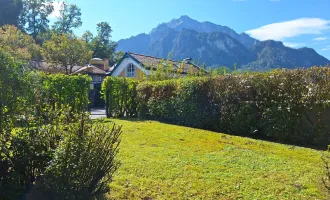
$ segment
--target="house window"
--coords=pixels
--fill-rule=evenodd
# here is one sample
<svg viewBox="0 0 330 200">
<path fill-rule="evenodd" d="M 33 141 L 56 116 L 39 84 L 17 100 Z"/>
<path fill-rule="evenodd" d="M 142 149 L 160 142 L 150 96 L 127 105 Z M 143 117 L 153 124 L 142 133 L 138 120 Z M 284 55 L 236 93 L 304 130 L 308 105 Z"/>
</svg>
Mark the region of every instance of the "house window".
<svg viewBox="0 0 330 200">
<path fill-rule="evenodd" d="M 95 82 L 102 82 L 102 77 L 100 76 L 92 76 L 92 81 Z"/>
<path fill-rule="evenodd" d="M 127 69 L 126 74 L 127 77 L 135 77 L 136 72 L 135 67 L 133 64 L 129 64 L 127 68 L 125 69 Z"/>
</svg>

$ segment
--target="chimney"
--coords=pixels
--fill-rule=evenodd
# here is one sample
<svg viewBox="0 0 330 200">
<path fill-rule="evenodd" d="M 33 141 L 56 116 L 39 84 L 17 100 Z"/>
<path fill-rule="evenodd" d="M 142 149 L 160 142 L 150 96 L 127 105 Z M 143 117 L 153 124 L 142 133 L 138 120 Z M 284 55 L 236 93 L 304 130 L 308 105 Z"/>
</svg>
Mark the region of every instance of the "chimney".
<svg viewBox="0 0 330 200">
<path fill-rule="evenodd" d="M 98 58 L 92 58 L 92 61 L 91 59 L 90 64 L 98 68 L 103 70 L 104 68 L 104 61 L 102 59 Z"/>
<path fill-rule="evenodd" d="M 109 66 L 109 59 L 107 58 L 105 58 L 103 59 L 104 63 L 104 71 L 109 71 L 110 67 Z"/>
</svg>

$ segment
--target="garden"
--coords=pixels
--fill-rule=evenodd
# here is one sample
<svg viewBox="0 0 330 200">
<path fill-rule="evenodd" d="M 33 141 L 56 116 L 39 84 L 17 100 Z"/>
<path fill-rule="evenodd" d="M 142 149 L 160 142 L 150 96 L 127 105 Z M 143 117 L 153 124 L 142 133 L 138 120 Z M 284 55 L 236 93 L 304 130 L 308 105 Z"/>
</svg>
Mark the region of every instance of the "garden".
<svg viewBox="0 0 330 200">
<path fill-rule="evenodd" d="M 2 200 L 21 199 L 99 199 L 109 192 L 109 184 L 112 178 L 112 174 L 117 170 L 119 163 L 115 157 L 118 151 L 118 146 L 120 142 L 121 128 L 111 123 L 107 124 L 99 121 L 91 121 L 87 112 L 89 86 L 91 81 L 89 77 L 81 75 L 71 76 L 56 74 L 49 74 L 28 70 L 18 63 L 8 54 L 1 51 L 0 56 L 0 174 L 0 196 Z"/>
</svg>

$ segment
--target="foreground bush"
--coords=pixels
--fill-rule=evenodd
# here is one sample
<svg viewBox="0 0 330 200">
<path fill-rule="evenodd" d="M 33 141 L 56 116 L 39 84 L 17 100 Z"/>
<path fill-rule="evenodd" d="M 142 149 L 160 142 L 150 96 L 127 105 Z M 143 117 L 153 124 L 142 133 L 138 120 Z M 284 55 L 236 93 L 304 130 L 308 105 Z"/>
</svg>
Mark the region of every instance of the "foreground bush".
<svg viewBox="0 0 330 200">
<path fill-rule="evenodd" d="M 93 199 L 103 197 L 101 196 L 109 191 L 109 184 L 112 180 L 113 173 L 117 170 L 119 163 L 116 157 L 120 140 L 121 128 L 101 122 L 93 122 L 88 119 L 83 117 L 79 122 L 66 125 L 53 126 L 53 125 L 38 127 L 25 128 L 17 130 L 7 135 L 10 137 L 5 145 L 1 147 L 1 164 L 0 195 L 1 199 L 16 199 L 20 198 L 37 199 Z"/>
<path fill-rule="evenodd" d="M 330 123 L 330 67 L 315 67 L 307 70 L 292 70 L 288 71 L 280 70 L 264 73 L 254 73 L 213 77 L 195 78 L 186 78 L 156 82 L 143 83 L 138 85 L 137 92 L 140 103 L 140 113 L 142 117 L 154 119 L 177 124 L 220 131 L 238 135 L 268 138 L 282 142 L 287 142 L 302 145 L 316 145 L 323 148 L 329 143 Z"/>
<path fill-rule="evenodd" d="M 0 50 L 0 136 L 3 129 L 8 128 L 8 125 L 12 123 L 22 111 L 22 107 L 24 107 L 24 102 L 22 98 L 24 95 L 25 88 L 24 86 L 25 84 L 22 70 L 17 63 L 14 62 L 14 59 L 7 54 Z M 20 106 L 21 103 L 23 106 Z"/>
<path fill-rule="evenodd" d="M 0 200 L 15 199 L 94 199 L 100 197 L 106 192 L 113 173 L 118 168 L 118 162 L 114 159 L 118 150 L 120 128 L 109 127 L 101 123 L 94 123 L 84 116 L 87 109 L 90 78 L 85 76 L 50 75 L 38 72 L 29 71 L 17 63 L 7 54 L 0 51 L 0 176 Z"/>
<path fill-rule="evenodd" d="M 119 162 L 115 158 L 118 152 L 118 147 L 120 142 L 119 137 L 121 133 L 121 127 L 117 127 L 100 122 L 92 123 L 82 119 L 80 124 L 76 124 L 70 125 L 65 137 L 55 151 L 54 157 L 47 168 L 44 175 L 40 179 L 37 185 L 35 192 L 31 194 L 31 199 L 40 198 L 64 199 L 96 199 L 102 197 L 102 195 L 110 191 L 109 184 L 112 180 L 112 176 L 119 166 Z"/>
</svg>

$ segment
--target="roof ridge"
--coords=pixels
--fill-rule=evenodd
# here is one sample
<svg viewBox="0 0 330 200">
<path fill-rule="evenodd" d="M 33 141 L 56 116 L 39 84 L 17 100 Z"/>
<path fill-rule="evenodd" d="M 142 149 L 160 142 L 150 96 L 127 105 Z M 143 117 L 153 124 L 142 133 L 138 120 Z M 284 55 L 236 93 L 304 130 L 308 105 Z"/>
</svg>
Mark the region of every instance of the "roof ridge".
<svg viewBox="0 0 330 200">
<path fill-rule="evenodd" d="M 162 58 L 153 56 L 141 54 L 131 52 L 127 52 L 127 53 L 136 55 L 148 57 L 153 58 L 167 60 L 169 61 L 181 63 L 183 61 L 179 61 L 168 59 Z"/>
</svg>

